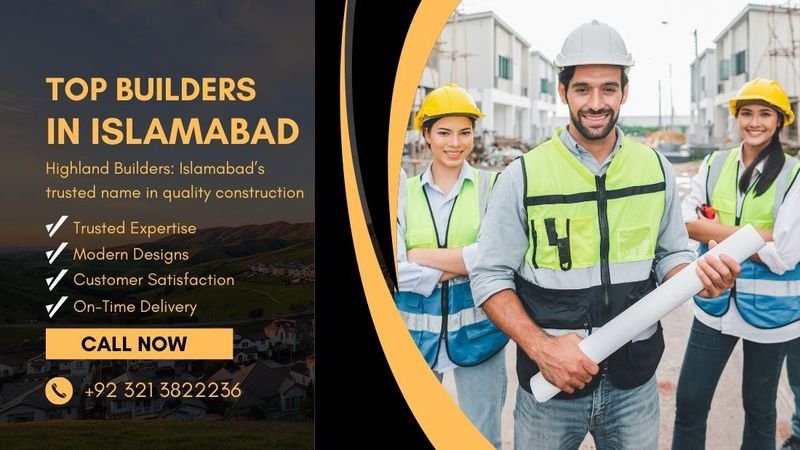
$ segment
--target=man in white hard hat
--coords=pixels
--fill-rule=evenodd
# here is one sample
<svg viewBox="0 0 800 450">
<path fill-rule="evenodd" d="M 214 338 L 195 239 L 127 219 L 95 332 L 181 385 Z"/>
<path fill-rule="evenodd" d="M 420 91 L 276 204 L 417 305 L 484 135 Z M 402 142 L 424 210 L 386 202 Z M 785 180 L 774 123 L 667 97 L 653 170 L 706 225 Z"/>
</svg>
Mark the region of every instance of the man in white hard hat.
<svg viewBox="0 0 800 450">
<path fill-rule="evenodd" d="M 659 413 L 655 371 L 664 348 L 663 332 L 658 323 L 597 365 L 577 347 L 581 339 L 608 322 L 695 259 L 684 227 L 674 175 L 668 161 L 652 149 L 624 137 L 616 123 L 628 93 L 627 72 L 634 62 L 617 30 L 596 21 L 583 24 L 568 35 L 554 63 L 560 69 L 558 90 L 562 101 L 569 106 L 571 120 L 566 130 L 558 129 L 552 138 L 509 165 L 494 187 L 480 235 L 479 257 L 470 279 L 474 298 L 497 325 L 517 343 L 517 372 L 519 379 L 515 416 L 515 448 L 558 449 L 578 448 L 588 432 L 592 434 L 598 449 L 657 449 Z M 704 284 L 703 296 L 714 297 L 731 287 L 740 269 L 736 261 L 724 256 L 699 263 L 698 273 Z M 544 403 L 537 402 L 530 391 L 530 378 L 538 372 L 564 392 Z"/>
</svg>

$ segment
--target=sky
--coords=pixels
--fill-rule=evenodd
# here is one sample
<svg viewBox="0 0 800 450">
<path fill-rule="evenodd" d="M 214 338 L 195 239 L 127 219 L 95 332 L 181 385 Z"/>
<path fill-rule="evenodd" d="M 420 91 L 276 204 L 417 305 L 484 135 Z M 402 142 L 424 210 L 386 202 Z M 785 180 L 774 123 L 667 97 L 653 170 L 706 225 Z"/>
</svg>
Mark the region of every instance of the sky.
<svg viewBox="0 0 800 450">
<path fill-rule="evenodd" d="M 620 32 L 634 58 L 635 64 L 630 73 L 631 84 L 628 101 L 622 110 L 623 115 L 658 115 L 658 83 L 661 79 L 662 114 L 669 117 L 671 97 L 675 115 L 689 115 L 690 99 L 690 65 L 695 57 L 693 30 L 697 30 L 698 52 L 715 45 L 713 41 L 749 3 L 772 5 L 786 5 L 788 1 L 706 0 L 658 0 L 650 1 L 616 0 L 533 1 L 527 0 L 463 0 L 458 11 L 469 13 L 491 10 L 532 45 L 530 50 L 538 50 L 551 60 L 555 57 L 568 33 L 581 24 L 595 19 L 609 24 Z M 560 105 L 556 115 L 566 116 L 566 108 Z"/>
</svg>

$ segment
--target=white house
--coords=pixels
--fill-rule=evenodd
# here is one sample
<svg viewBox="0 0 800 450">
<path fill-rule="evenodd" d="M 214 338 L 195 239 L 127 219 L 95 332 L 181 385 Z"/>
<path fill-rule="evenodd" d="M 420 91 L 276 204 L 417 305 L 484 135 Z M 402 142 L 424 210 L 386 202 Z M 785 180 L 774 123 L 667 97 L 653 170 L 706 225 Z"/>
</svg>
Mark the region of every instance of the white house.
<svg viewBox="0 0 800 450">
<path fill-rule="evenodd" d="M 26 358 L 22 356 L 10 355 L 0 355 L 0 378 L 8 377 L 22 373 L 25 373 L 26 369 Z"/>
<path fill-rule="evenodd" d="M 489 140 L 500 137 L 521 139 L 530 142 L 531 105 L 530 94 L 530 44 L 518 33 L 491 11 L 471 14 L 455 14 L 446 24 L 437 42 L 438 71 L 441 83 L 455 82 L 469 91 L 487 117 L 479 121 L 476 135 L 485 137 Z"/>
<path fill-rule="evenodd" d="M 556 105 L 558 100 L 556 71 L 551 59 L 547 58 L 540 51 L 531 51 L 530 56 L 531 79 L 530 83 L 531 113 L 532 118 L 530 135 L 532 146 L 538 145 L 551 137 L 556 127 L 555 123 Z"/>
<path fill-rule="evenodd" d="M 282 343 L 295 352 L 301 340 L 301 336 L 297 329 L 295 320 L 287 319 L 278 319 L 275 320 L 264 328 L 264 333 L 270 340 L 270 342 L 278 342 Z"/>
<path fill-rule="evenodd" d="M 259 352 L 266 352 L 269 350 L 270 338 L 265 335 L 262 330 L 262 332 L 249 333 L 235 332 L 234 337 L 234 349 L 239 350 L 243 350 L 252 347 L 256 347 Z"/>
<path fill-rule="evenodd" d="M 0 423 L 26 422 L 56 420 L 76 420 L 78 416 L 78 411 L 80 395 L 75 395 L 68 403 L 58 406 L 51 403 L 46 399 L 45 392 L 46 383 L 42 381 L 37 382 L 7 383 L 3 385 L 3 402 L 0 406 Z M 78 393 L 82 386 L 79 379 L 70 379 Z"/>
<path fill-rule="evenodd" d="M 255 346 L 251 346 L 243 349 L 235 349 L 234 354 L 234 361 L 240 365 L 244 365 L 252 362 L 258 360 L 258 350 Z"/>
<path fill-rule="evenodd" d="M 280 396 L 280 407 L 281 411 L 289 412 L 298 410 L 305 396 L 307 387 L 289 378 L 285 378 L 277 390 Z"/>
<path fill-rule="evenodd" d="M 716 111 L 714 116 L 713 137 L 728 143 L 736 143 L 740 141 L 734 121 L 728 110 L 728 100 L 735 95 L 744 83 L 758 77 L 774 79 L 780 83 L 789 96 L 793 111 L 798 111 L 798 96 L 800 92 L 800 77 L 795 47 L 800 39 L 800 11 L 797 7 L 774 6 L 748 4 L 714 39 L 718 76 L 715 99 Z M 797 122 L 786 129 L 782 137 L 785 141 L 798 142 L 798 126 Z"/>
<path fill-rule="evenodd" d="M 58 363 L 49 361 L 44 358 L 44 353 L 42 353 L 26 361 L 25 366 L 27 375 L 39 375 L 43 376 L 53 371 L 58 369 Z"/>
<path fill-rule="evenodd" d="M 688 137 L 690 143 L 701 144 L 712 144 L 716 119 L 716 107 L 715 100 L 717 93 L 718 81 L 716 51 L 712 48 L 704 49 L 691 64 L 691 93 L 690 122 Z"/>
</svg>

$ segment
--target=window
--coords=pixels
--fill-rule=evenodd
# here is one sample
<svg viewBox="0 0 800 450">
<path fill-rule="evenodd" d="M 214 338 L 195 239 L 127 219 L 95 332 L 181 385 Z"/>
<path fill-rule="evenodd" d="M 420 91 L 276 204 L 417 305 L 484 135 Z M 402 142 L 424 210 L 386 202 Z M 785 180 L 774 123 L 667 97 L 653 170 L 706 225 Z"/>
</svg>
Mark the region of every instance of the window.
<svg viewBox="0 0 800 450">
<path fill-rule="evenodd" d="M 746 70 L 746 64 L 745 66 L 746 58 L 746 52 L 747 51 L 743 50 L 735 54 L 734 61 L 734 75 L 738 75 L 744 73 Z"/>
<path fill-rule="evenodd" d="M 540 81 L 540 92 L 544 94 L 555 94 L 555 82 L 547 79 L 545 78 L 541 78 Z"/>
<path fill-rule="evenodd" d="M 503 79 L 512 80 L 512 63 L 511 59 L 503 56 L 499 54 L 498 61 L 498 76 Z"/>
<path fill-rule="evenodd" d="M 719 79 L 723 81 L 728 80 L 729 78 L 729 61 L 728 59 L 724 59 L 720 61 L 719 72 Z"/>
<path fill-rule="evenodd" d="M 702 97 L 705 97 L 706 95 L 706 80 L 705 76 L 701 76 L 700 80 L 700 84 L 699 89 L 700 87 L 700 93 Z"/>
</svg>

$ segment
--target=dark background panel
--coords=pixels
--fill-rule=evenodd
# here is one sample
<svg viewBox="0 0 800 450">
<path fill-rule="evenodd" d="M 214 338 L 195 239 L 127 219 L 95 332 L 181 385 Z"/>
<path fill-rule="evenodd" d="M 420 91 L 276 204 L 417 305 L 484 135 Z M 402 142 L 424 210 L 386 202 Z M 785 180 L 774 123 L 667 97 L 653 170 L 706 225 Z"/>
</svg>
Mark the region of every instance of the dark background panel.
<svg viewBox="0 0 800 450">
<path fill-rule="evenodd" d="M 413 416 L 396 384 L 381 347 L 364 297 L 352 243 L 343 183 L 339 121 L 339 69 L 340 41 L 344 2 L 317 2 L 316 88 L 317 110 L 317 230 L 317 341 L 316 448 L 328 448 L 359 444 L 405 448 L 430 448 L 430 444 Z M 386 167 L 386 147 L 392 86 L 402 43 L 417 2 L 370 2 L 362 1 L 355 7 L 353 65 L 352 73 L 354 122 L 360 169 L 377 239 L 382 252 L 392 258 Z M 382 443 L 365 442 L 367 435 L 381 437 Z"/>
</svg>

